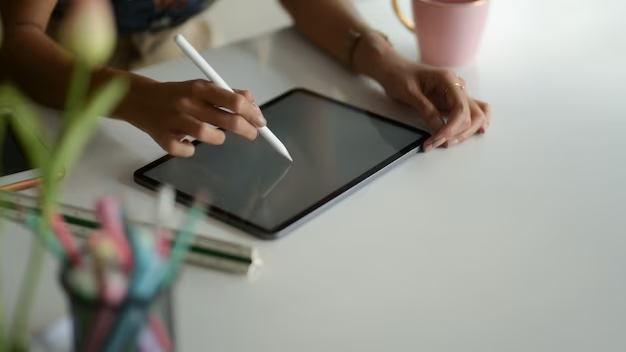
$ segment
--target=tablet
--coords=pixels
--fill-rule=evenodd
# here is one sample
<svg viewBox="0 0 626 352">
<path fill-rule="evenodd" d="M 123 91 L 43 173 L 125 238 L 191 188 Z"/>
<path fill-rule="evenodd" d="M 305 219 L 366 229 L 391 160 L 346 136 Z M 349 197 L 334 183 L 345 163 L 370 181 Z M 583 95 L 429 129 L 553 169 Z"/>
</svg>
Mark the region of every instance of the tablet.
<svg viewBox="0 0 626 352">
<path fill-rule="evenodd" d="M 0 190 L 9 191 L 17 191 L 33 187 L 40 181 L 40 173 L 38 169 L 34 169 L 30 166 L 24 149 L 21 145 L 11 125 L 7 123 L 4 134 L 1 138 L 2 142 L 0 146 L 1 150 L 0 169 Z"/>
<path fill-rule="evenodd" d="M 134 175 L 135 182 L 155 191 L 162 184 L 171 184 L 177 191 L 177 201 L 190 206 L 197 191 L 204 190 L 210 195 L 210 215 L 260 238 L 274 239 L 286 234 L 343 196 L 347 195 L 403 158 L 417 151 L 429 136 L 427 132 L 400 124 L 380 116 L 303 89 L 294 89 L 265 104 L 261 108 L 271 130 L 285 145 L 294 159 L 292 163 L 279 154 L 261 136 L 252 142 L 227 131 L 224 145 L 197 144 L 194 156 L 187 158 L 166 156 L 136 171 Z"/>
</svg>

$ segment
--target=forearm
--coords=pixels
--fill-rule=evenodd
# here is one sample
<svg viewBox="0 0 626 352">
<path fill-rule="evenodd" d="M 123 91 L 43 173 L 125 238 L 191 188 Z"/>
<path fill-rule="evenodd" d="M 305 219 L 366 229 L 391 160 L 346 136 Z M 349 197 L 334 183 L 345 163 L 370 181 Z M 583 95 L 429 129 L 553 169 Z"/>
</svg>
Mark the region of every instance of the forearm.
<svg viewBox="0 0 626 352">
<path fill-rule="evenodd" d="M 32 99 L 38 103 L 56 108 L 62 108 L 65 102 L 73 67 L 73 58 L 64 51 L 39 28 L 32 26 L 24 25 L 9 29 L 5 34 L 5 39 L 0 52 L 0 70 L 4 71 L 0 76 L 9 79 L 15 83 Z M 125 77 L 129 79 L 131 84 L 130 92 L 114 112 L 113 117 L 127 119 L 141 102 L 141 96 L 134 93 L 142 90 L 137 88 L 154 83 L 149 79 L 123 71 L 107 68 L 97 68 L 92 73 L 90 90 L 95 89 L 114 77 Z"/>
<path fill-rule="evenodd" d="M 383 79 L 385 74 L 385 64 L 390 56 L 400 57 L 383 37 L 371 29 L 358 13 L 351 0 L 281 0 L 283 6 L 293 18 L 296 28 L 315 44 L 335 59 L 349 66 L 355 71 L 371 77 L 379 81 Z M 365 35 L 357 42 L 350 57 L 350 46 L 352 39 L 351 31 Z"/>
</svg>

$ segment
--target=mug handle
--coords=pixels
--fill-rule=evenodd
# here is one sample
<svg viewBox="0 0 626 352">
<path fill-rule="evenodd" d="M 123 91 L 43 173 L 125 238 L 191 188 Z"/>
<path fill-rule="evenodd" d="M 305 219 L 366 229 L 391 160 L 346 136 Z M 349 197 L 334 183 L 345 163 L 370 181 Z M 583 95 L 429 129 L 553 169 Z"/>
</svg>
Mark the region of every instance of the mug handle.
<svg viewBox="0 0 626 352">
<path fill-rule="evenodd" d="M 412 20 L 405 16 L 398 4 L 398 0 L 392 0 L 392 3 L 394 11 L 397 16 L 404 26 L 412 32 L 414 32 L 415 26 Z"/>
</svg>

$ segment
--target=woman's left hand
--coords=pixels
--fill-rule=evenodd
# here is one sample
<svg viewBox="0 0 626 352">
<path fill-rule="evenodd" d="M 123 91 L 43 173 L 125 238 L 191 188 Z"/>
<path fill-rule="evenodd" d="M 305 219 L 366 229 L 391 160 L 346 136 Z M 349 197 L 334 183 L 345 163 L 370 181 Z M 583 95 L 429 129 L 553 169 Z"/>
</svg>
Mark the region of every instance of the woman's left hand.
<svg viewBox="0 0 626 352">
<path fill-rule="evenodd" d="M 464 80 L 451 71 L 433 68 L 401 58 L 395 57 L 393 62 L 388 64 L 384 77 L 379 82 L 391 98 L 415 107 L 432 129 L 433 135 L 424 143 L 424 151 L 427 152 L 441 146 L 448 147 L 461 143 L 477 133 L 484 134 L 489 127 L 491 122 L 490 106 L 486 103 L 469 97 L 466 92 Z M 444 123 L 443 117 L 447 117 L 447 123 Z"/>
</svg>

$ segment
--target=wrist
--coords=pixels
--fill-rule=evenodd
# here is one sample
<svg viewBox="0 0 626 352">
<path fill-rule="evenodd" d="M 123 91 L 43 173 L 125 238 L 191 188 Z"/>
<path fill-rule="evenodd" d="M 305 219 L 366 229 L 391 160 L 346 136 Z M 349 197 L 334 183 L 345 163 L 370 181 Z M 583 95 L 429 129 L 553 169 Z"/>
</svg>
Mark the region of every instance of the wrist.
<svg viewBox="0 0 626 352">
<path fill-rule="evenodd" d="M 119 77 L 127 79 L 129 84 L 129 88 L 126 95 L 112 113 L 110 117 L 133 123 L 133 118 L 139 114 L 146 108 L 146 104 L 150 104 L 150 99 L 145 97 L 150 95 L 148 90 L 159 83 L 148 78 L 125 71 L 118 70 L 110 68 L 103 68 L 95 72 L 94 79 L 98 86 L 104 83 L 115 77 Z"/>
<path fill-rule="evenodd" d="M 351 60 L 352 67 L 355 72 L 369 77 L 380 83 L 382 82 L 392 66 L 396 63 L 404 61 L 404 58 L 399 55 L 388 40 L 380 33 L 372 31 L 363 34 L 363 36 L 359 41 L 354 49 Z"/>
</svg>

